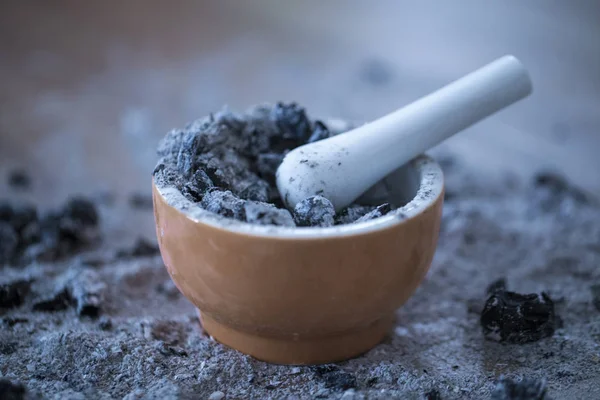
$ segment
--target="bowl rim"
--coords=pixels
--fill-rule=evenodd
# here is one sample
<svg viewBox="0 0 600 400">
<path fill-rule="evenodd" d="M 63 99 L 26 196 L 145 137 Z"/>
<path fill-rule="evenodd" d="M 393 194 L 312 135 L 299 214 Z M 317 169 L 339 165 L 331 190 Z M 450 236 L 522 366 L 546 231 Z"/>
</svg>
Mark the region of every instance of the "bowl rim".
<svg viewBox="0 0 600 400">
<path fill-rule="evenodd" d="M 191 204 L 177 189 L 170 187 L 158 187 L 153 179 L 153 185 L 165 204 L 174 209 L 194 223 L 204 224 L 216 229 L 239 235 L 275 239 L 315 239 L 334 238 L 367 234 L 402 224 L 422 213 L 433 205 L 443 193 L 444 177 L 440 165 L 430 156 L 423 154 L 407 163 L 419 174 L 419 187 L 413 199 L 405 205 L 390 212 L 384 216 L 366 222 L 340 225 L 329 227 L 288 227 L 269 225 L 258 225 L 226 218 L 205 210 L 197 206 L 191 207 L 177 208 L 168 201 L 165 195 L 167 193 Z"/>
</svg>

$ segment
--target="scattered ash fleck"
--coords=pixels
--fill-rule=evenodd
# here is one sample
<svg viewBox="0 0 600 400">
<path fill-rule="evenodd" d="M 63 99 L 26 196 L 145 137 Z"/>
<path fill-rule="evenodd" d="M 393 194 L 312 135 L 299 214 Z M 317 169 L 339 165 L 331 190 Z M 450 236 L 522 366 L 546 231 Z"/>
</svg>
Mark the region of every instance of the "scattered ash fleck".
<svg viewBox="0 0 600 400">
<path fill-rule="evenodd" d="M 519 381 L 512 380 L 504 377 L 501 377 L 498 381 L 492 393 L 492 400 L 544 400 L 546 397 L 547 390 L 545 382 L 532 379 L 523 379 Z"/>
<path fill-rule="evenodd" d="M 8 179 L 8 183 L 12 188 L 19 189 L 30 189 L 32 181 L 30 175 L 25 170 L 21 169 L 17 169 L 9 172 Z"/>
<path fill-rule="evenodd" d="M 151 194 L 137 192 L 130 195 L 129 200 L 129 204 L 133 209 L 146 210 L 153 210 L 153 202 Z"/>
<path fill-rule="evenodd" d="M 391 82 L 393 78 L 393 74 L 391 69 L 389 65 L 378 59 L 368 59 L 362 66 L 360 70 L 360 78 L 365 82 L 375 87 L 379 87 L 387 85 Z"/>
</svg>

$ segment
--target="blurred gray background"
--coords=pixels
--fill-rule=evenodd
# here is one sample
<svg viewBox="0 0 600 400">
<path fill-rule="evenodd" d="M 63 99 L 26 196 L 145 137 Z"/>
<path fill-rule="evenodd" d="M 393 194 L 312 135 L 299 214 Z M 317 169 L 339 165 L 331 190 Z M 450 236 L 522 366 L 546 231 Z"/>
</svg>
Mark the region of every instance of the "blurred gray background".
<svg viewBox="0 0 600 400">
<path fill-rule="evenodd" d="M 576 185 L 600 198 L 600 1 L 517 0 L 497 2 L 465 1 L 279 1 L 275 0 L 237 1 L 33 1 L 3 0 L 0 6 L 0 173 L 22 166 L 35 175 L 31 197 L 56 204 L 70 193 L 108 189 L 122 193 L 149 189 L 157 140 L 169 130 L 227 105 L 240 110 L 259 102 L 294 100 L 307 107 L 311 115 L 340 117 L 360 121 L 377 118 L 507 53 L 515 54 L 529 67 L 534 83 L 534 94 L 528 99 L 464 132 L 442 145 L 477 173 L 489 174 L 490 179 L 508 173 L 527 178 L 540 169 L 554 169 L 568 176 Z"/>
</svg>

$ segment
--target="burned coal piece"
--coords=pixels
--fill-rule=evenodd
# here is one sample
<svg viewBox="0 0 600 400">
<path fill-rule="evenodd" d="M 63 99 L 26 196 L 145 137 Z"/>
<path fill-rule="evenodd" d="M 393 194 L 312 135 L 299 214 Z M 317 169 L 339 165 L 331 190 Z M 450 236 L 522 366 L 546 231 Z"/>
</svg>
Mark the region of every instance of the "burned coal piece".
<svg viewBox="0 0 600 400">
<path fill-rule="evenodd" d="M 283 159 L 285 155 L 277 153 L 265 153 L 258 155 L 256 163 L 256 168 L 260 176 L 267 181 L 273 184 L 275 183 L 277 170 Z"/>
<path fill-rule="evenodd" d="M 350 205 L 345 209 L 340 212 L 336 217 L 336 224 L 349 224 L 354 222 L 363 216 L 372 211 L 373 211 L 374 207 L 370 206 L 354 205 Z"/>
<path fill-rule="evenodd" d="M 391 205 L 388 203 L 384 203 L 368 213 L 361 217 L 356 220 L 355 223 L 359 223 L 367 221 L 378 218 L 387 214 L 392 210 Z"/>
<path fill-rule="evenodd" d="M 311 125 L 304 108 L 293 102 L 287 104 L 279 102 L 271 109 L 271 118 L 276 124 L 280 132 L 281 137 L 285 140 L 290 140 L 298 145 L 306 143 L 311 134 Z"/>
<path fill-rule="evenodd" d="M 17 169 L 10 172 L 8 176 L 8 183 L 12 188 L 19 189 L 28 189 L 31 185 L 31 178 L 28 173 L 24 170 L 20 169 Z"/>
<path fill-rule="evenodd" d="M 202 207 L 208 211 L 228 218 L 232 218 L 237 220 L 244 221 L 245 219 L 244 204 L 245 202 L 237 197 L 230 191 L 226 191 L 214 190 L 214 191 L 207 192 L 202 200 Z"/>
<path fill-rule="evenodd" d="M 183 189 L 183 194 L 191 200 L 195 202 L 201 201 L 206 191 L 214 187 L 214 183 L 207 174 L 206 172 L 200 169 L 195 172 L 190 181 L 186 183 Z"/>
<path fill-rule="evenodd" d="M 205 142 L 204 135 L 196 135 L 191 132 L 185 134 L 181 136 L 180 147 L 177 156 L 177 167 L 178 169 L 184 177 L 192 176 L 196 168 L 195 161 L 195 156 L 203 149 Z"/>
<path fill-rule="evenodd" d="M 524 295 L 498 288 L 488 298 L 480 317 L 480 322 L 486 338 L 497 341 L 518 344 L 536 341 L 553 335 L 556 328 L 556 320 L 553 300 L 545 293 Z"/>
<path fill-rule="evenodd" d="M 314 368 L 315 377 L 324 382 L 325 387 L 334 391 L 339 392 L 358 387 L 355 376 L 348 372 L 341 370 L 336 365 L 325 365 Z"/>
<path fill-rule="evenodd" d="M 129 204 L 131 208 L 142 210 L 152 210 L 153 206 L 152 196 L 150 194 L 140 193 L 132 193 L 129 198 Z"/>
<path fill-rule="evenodd" d="M 262 180 L 260 180 L 250 184 L 239 193 L 240 198 L 245 200 L 249 200 L 259 202 L 267 202 L 269 199 L 269 184 Z"/>
<path fill-rule="evenodd" d="M 10 224 L 0 221 L 0 265 L 6 264 L 11 262 L 15 256 L 19 243 L 19 238 L 17 233 Z"/>
<path fill-rule="evenodd" d="M 72 303 L 72 299 L 69 292 L 66 288 L 61 288 L 49 297 L 42 298 L 35 301 L 32 307 L 33 311 L 50 312 L 63 311 L 70 307 Z"/>
<path fill-rule="evenodd" d="M 294 209 L 294 218 L 298 226 L 311 226 L 326 227 L 334 225 L 335 210 L 331 202 L 323 196 L 312 196 L 303 200 L 296 205 Z"/>
<path fill-rule="evenodd" d="M 18 279 L 11 281 L 0 283 L 0 308 L 11 308 L 20 306 L 24 301 L 29 292 L 33 281 L 28 279 Z"/>
<path fill-rule="evenodd" d="M 329 138 L 331 135 L 332 137 L 331 133 L 327 127 L 323 122 L 316 120 L 318 121 L 315 121 L 312 133 L 309 139 L 308 138 L 308 143 L 312 143 L 318 141 Z"/>
<path fill-rule="evenodd" d="M 545 382 L 532 379 L 524 379 L 520 381 L 516 381 L 503 377 L 501 377 L 496 384 L 491 396 L 491 400 L 544 400 L 546 396 L 547 390 Z"/>
<path fill-rule="evenodd" d="M 28 396 L 27 390 L 24 385 L 18 383 L 14 383 L 4 378 L 0 378 L 0 399 L 7 400 L 25 400 L 32 397 Z"/>
<path fill-rule="evenodd" d="M 70 296 L 76 307 L 78 315 L 83 316 L 98 317 L 101 311 L 104 295 L 105 285 L 97 272 L 87 269 L 76 272 L 73 277 L 67 281 L 66 288 Z"/>
<path fill-rule="evenodd" d="M 427 400 L 442 400 L 442 397 L 439 391 L 435 389 L 429 391 L 424 394 L 424 399 Z"/>
<path fill-rule="evenodd" d="M 295 226 L 294 219 L 288 210 L 283 209 L 279 209 L 273 205 L 262 202 L 249 201 L 245 203 L 244 208 L 247 222 L 260 225 L 266 225 L 287 226 L 291 227 Z"/>
<path fill-rule="evenodd" d="M 600 311 L 600 284 L 596 284 L 598 285 L 592 285 L 590 289 L 592 294 L 592 302 L 596 310 Z"/>
</svg>

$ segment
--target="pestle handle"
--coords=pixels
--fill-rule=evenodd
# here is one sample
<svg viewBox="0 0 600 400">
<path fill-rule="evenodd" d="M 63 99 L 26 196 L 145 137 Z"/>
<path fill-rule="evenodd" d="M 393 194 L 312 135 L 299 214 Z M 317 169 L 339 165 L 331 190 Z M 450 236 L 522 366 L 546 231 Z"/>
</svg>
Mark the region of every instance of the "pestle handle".
<svg viewBox="0 0 600 400">
<path fill-rule="evenodd" d="M 277 184 L 287 206 L 291 208 L 298 202 L 312 195 L 321 194 L 331 200 L 337 211 L 351 203 L 374 184 L 407 162 L 455 134 L 500 110 L 528 96 L 533 89 L 527 70 L 515 56 L 505 56 L 384 117 L 340 135 L 300 147 L 287 154 L 278 170 Z"/>
<path fill-rule="evenodd" d="M 376 156 L 381 169 L 386 171 L 384 176 L 405 163 L 457 133 L 529 95 L 532 90 L 531 80 L 524 66 L 514 56 L 504 56 L 395 112 L 350 132 L 346 140 L 353 141 L 368 136 L 368 143 L 363 144 L 363 150 Z M 349 136 L 357 136 L 354 140 Z"/>
</svg>

